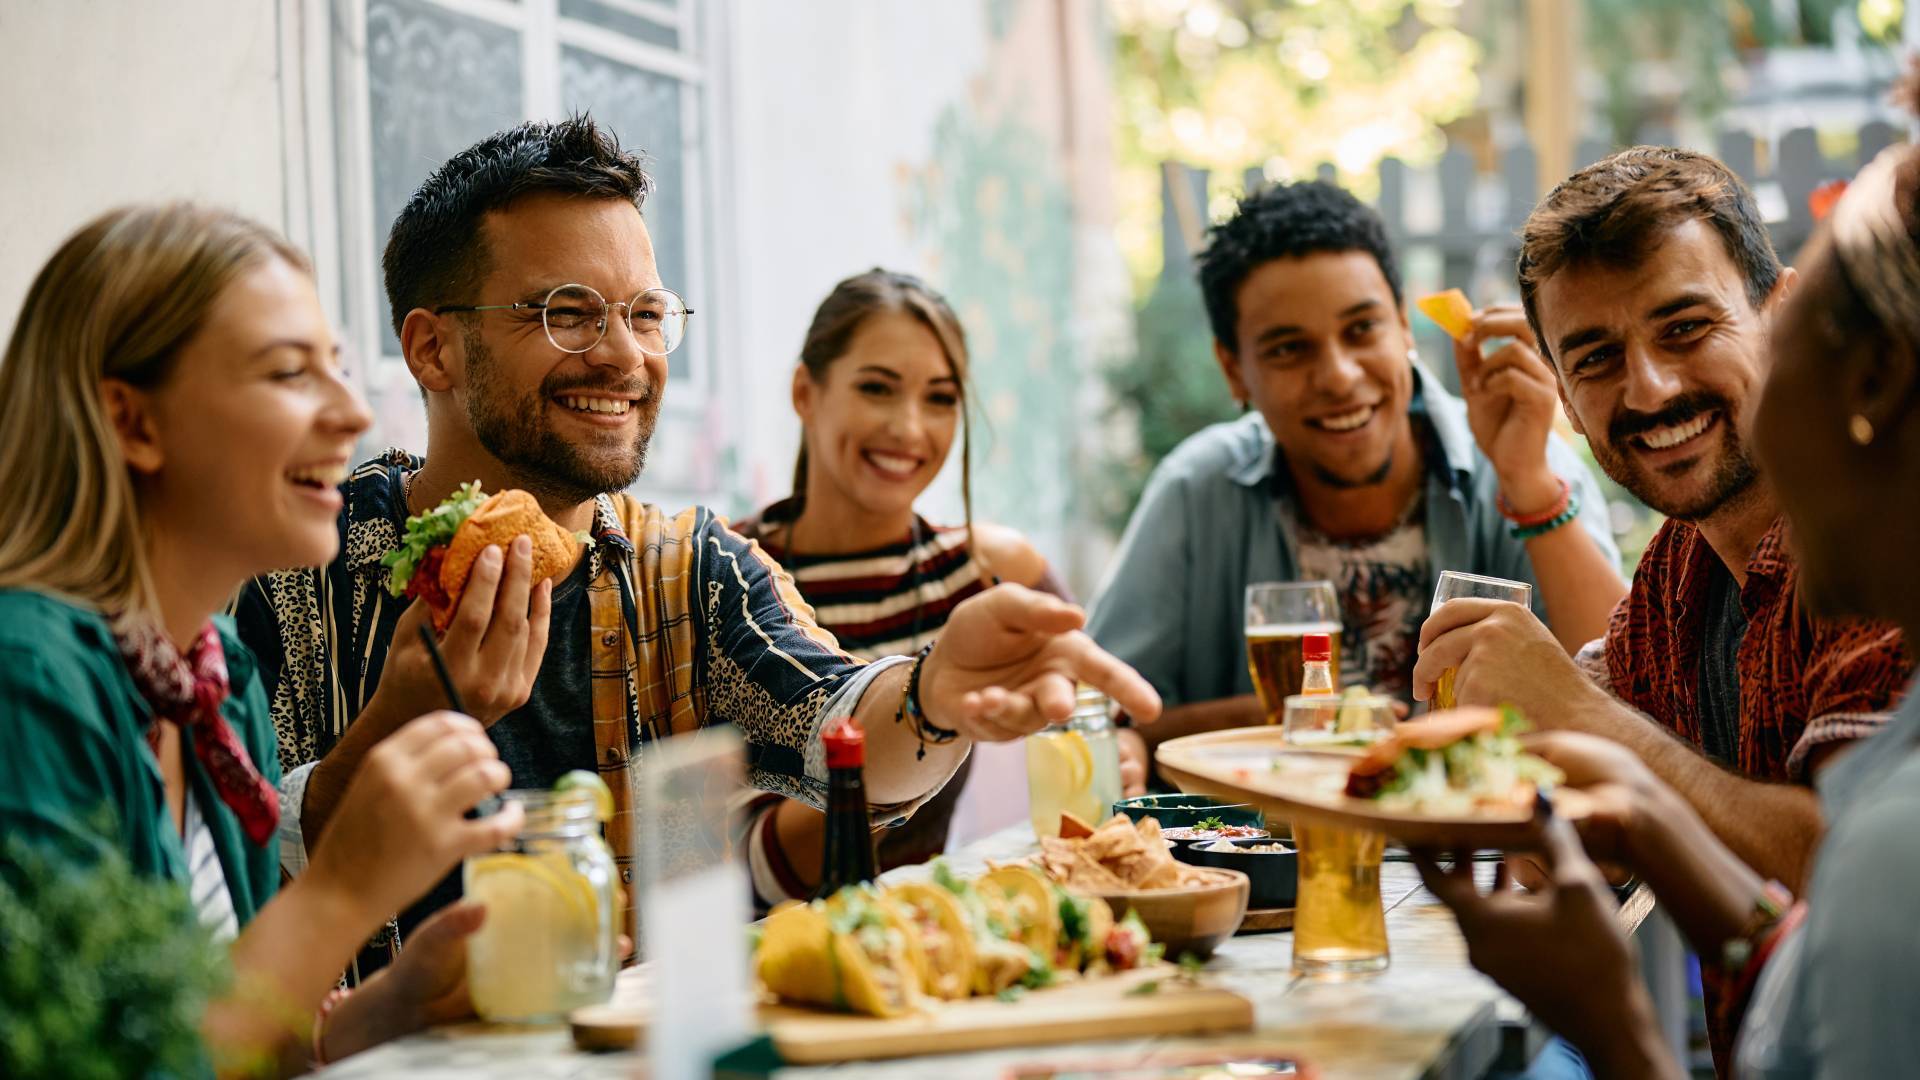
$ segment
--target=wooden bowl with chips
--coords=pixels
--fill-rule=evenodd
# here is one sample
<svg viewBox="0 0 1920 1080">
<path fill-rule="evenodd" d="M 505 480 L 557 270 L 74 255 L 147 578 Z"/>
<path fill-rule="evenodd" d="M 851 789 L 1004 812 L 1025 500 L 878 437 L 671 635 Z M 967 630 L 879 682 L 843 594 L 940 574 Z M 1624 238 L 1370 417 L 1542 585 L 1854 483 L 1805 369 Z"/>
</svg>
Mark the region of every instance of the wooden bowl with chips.
<svg viewBox="0 0 1920 1080">
<path fill-rule="evenodd" d="M 1166 958 L 1177 959 L 1188 952 L 1203 960 L 1239 930 L 1248 909 L 1251 882 L 1246 874 L 1236 870 L 1189 867 L 1188 884 L 1169 888 L 1107 892 L 1095 890 L 1088 892 L 1108 902 L 1118 919 L 1130 910 L 1137 913 L 1154 941 L 1164 944 Z"/>
<path fill-rule="evenodd" d="M 1134 910 L 1156 942 L 1162 943 L 1170 960 L 1189 952 L 1203 960 L 1239 929 L 1247 910 L 1251 884 L 1246 874 L 1235 870 L 1191 866 L 1174 860 L 1155 820 L 1149 818 L 1136 822 L 1117 814 L 1096 829 L 1069 817 L 1063 817 L 1062 836 L 1043 838 L 1036 865 L 1058 883 L 1078 893 L 1102 898 L 1119 918 Z"/>
</svg>

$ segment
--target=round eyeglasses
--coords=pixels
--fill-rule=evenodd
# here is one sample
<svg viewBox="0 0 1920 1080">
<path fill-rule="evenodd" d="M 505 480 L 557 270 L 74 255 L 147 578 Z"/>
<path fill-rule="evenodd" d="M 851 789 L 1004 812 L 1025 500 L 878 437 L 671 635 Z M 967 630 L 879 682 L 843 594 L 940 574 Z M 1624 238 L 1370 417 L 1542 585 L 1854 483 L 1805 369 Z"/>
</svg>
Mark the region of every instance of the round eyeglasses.
<svg viewBox="0 0 1920 1080">
<path fill-rule="evenodd" d="M 663 288 L 648 289 L 626 302 L 610 302 L 588 285 L 566 284 L 554 288 L 543 301 L 493 305 L 444 305 L 433 308 L 434 313 L 505 311 L 539 311 L 546 336 L 556 349 L 572 354 L 587 353 L 604 339 L 609 325 L 609 314 L 613 308 L 625 308 L 625 319 L 640 348 L 649 355 L 664 356 L 672 352 L 684 338 L 688 316 L 694 313 L 676 292 Z"/>
</svg>

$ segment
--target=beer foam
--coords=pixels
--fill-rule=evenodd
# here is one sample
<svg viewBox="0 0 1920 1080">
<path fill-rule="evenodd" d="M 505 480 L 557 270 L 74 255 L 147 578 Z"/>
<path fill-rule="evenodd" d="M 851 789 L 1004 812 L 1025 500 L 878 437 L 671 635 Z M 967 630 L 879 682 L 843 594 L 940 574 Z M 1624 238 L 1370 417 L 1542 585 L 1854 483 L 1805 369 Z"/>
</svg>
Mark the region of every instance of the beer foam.
<svg viewBox="0 0 1920 1080">
<path fill-rule="evenodd" d="M 1268 624 L 1246 627 L 1245 636 L 1249 638 L 1270 638 L 1301 637 L 1309 633 L 1341 634 L 1343 627 L 1337 622 L 1315 622 L 1308 623 Z"/>
</svg>

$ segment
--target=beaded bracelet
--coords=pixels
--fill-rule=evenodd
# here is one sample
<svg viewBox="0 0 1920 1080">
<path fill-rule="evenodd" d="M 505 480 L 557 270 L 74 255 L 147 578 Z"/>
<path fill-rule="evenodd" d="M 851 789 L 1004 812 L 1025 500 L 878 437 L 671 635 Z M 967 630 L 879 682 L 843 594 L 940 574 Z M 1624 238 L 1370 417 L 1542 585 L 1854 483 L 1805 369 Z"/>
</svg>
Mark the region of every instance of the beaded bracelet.
<svg viewBox="0 0 1920 1080">
<path fill-rule="evenodd" d="M 1522 541 L 1531 539 L 1554 531 L 1576 519 L 1581 509 L 1579 493 L 1570 489 L 1565 505 L 1556 515 L 1547 520 L 1534 524 L 1509 526 L 1509 535 L 1512 539 Z"/>
<path fill-rule="evenodd" d="M 340 1003 L 353 992 L 350 988 L 335 986 L 323 999 L 317 1009 L 313 1025 L 313 1037 L 311 1051 L 311 1062 L 316 1068 L 330 1064 L 324 1052 L 324 1035 L 326 1024 L 331 1014 Z"/>
<path fill-rule="evenodd" d="M 1744 969 L 1755 953 L 1756 947 L 1793 906 L 1795 898 L 1778 880 L 1768 880 L 1762 887 L 1761 893 L 1754 898 L 1753 905 L 1746 924 L 1741 931 L 1722 944 L 1721 965 L 1730 971 L 1738 972 Z"/>
<path fill-rule="evenodd" d="M 1532 514 L 1520 514 L 1515 511 L 1502 492 L 1496 495 L 1496 509 L 1507 521 L 1516 526 L 1527 527 L 1538 525 L 1554 519 L 1564 512 L 1573 494 L 1571 486 L 1565 479 L 1556 478 L 1560 486 L 1560 491 L 1552 504 L 1543 511 Z"/>
<path fill-rule="evenodd" d="M 925 760 L 927 745 L 942 745 L 955 741 L 959 732 L 938 726 L 928 719 L 921 704 L 919 691 L 921 672 L 934 644 L 928 643 L 916 655 L 903 697 L 895 718 L 896 722 L 907 721 L 919 744 L 915 760 Z"/>
</svg>

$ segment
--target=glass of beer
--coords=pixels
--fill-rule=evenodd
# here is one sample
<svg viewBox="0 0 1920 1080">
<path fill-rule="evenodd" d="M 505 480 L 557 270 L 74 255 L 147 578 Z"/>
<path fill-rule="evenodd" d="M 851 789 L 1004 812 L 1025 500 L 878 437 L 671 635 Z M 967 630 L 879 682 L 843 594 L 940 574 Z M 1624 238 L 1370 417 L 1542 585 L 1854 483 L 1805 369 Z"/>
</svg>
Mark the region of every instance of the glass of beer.
<svg viewBox="0 0 1920 1080">
<path fill-rule="evenodd" d="M 1327 633 L 1332 640 L 1331 673 L 1335 687 L 1340 685 L 1342 630 L 1337 598 L 1331 581 L 1317 580 L 1286 583 L 1262 583 L 1250 585 L 1246 589 L 1245 632 L 1249 670 L 1269 724 L 1280 724 L 1285 700 L 1301 691 L 1304 672 L 1302 640 L 1309 633 Z"/>
<path fill-rule="evenodd" d="M 1476 598 L 1507 601 L 1530 608 L 1532 587 L 1525 583 L 1449 570 L 1439 576 L 1432 605 L 1434 612 L 1449 599 Z M 1454 680 L 1457 674 L 1457 668 L 1448 668 L 1442 673 L 1430 706 L 1434 711 L 1455 708 Z"/>
<path fill-rule="evenodd" d="M 1298 892 L 1293 933 L 1293 968 L 1302 974 L 1341 976 L 1377 972 L 1388 967 L 1389 955 L 1379 874 L 1385 845 L 1385 835 L 1295 821 L 1291 832 L 1298 854 Z"/>
</svg>

